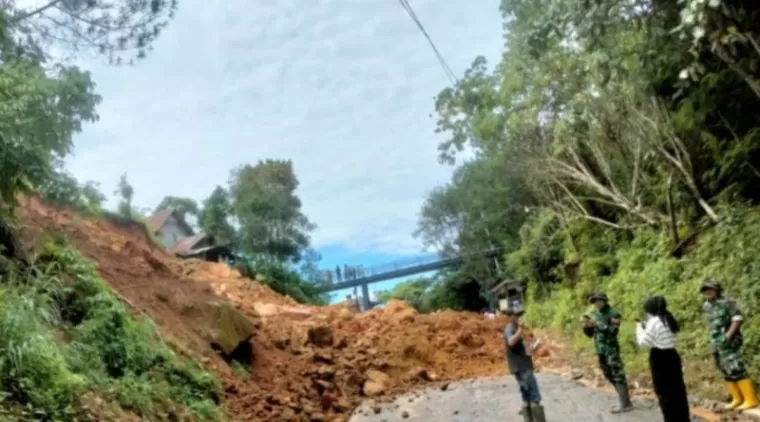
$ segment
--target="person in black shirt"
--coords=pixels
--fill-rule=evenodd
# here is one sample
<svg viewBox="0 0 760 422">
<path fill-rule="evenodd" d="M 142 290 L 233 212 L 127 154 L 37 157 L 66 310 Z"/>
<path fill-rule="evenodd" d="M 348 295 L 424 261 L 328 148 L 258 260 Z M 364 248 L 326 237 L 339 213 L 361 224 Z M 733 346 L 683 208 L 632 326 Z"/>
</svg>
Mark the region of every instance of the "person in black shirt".
<svg viewBox="0 0 760 422">
<path fill-rule="evenodd" d="M 540 391 L 534 373 L 534 368 L 531 354 L 532 350 L 525 343 L 523 336 L 524 332 L 521 322 L 521 318 L 524 312 L 520 306 L 513 306 L 504 311 L 509 319 L 504 331 L 506 358 L 510 373 L 514 375 L 518 383 L 523 404 L 521 412 L 524 422 L 546 422 L 543 406 L 540 404 L 541 400 Z"/>
</svg>

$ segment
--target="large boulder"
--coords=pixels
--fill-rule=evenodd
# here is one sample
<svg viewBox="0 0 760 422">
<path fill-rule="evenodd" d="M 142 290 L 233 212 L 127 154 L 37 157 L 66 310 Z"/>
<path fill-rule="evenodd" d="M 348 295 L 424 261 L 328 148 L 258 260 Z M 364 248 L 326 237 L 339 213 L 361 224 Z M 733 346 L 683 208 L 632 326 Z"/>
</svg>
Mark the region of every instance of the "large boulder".
<svg viewBox="0 0 760 422">
<path fill-rule="evenodd" d="M 219 350 L 223 356 L 228 359 L 242 360 L 248 360 L 251 356 L 235 356 L 242 350 L 250 350 L 250 340 L 260 326 L 260 322 L 258 319 L 252 320 L 245 316 L 229 303 L 220 301 L 204 303 L 202 312 L 204 319 L 207 323 L 211 346 Z"/>
</svg>

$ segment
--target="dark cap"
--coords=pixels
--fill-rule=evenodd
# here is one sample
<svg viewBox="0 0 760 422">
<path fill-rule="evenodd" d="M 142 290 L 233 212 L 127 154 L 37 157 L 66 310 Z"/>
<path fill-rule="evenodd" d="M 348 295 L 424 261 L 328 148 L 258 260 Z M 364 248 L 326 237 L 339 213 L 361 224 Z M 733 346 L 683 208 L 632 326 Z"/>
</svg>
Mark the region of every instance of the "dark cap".
<svg viewBox="0 0 760 422">
<path fill-rule="evenodd" d="M 595 292 L 589 295 L 589 303 L 594 303 L 597 301 L 601 300 L 607 302 L 608 302 L 608 298 L 606 294 L 607 293 L 599 292 Z"/>
<path fill-rule="evenodd" d="M 720 283 L 717 279 L 713 278 L 708 278 L 700 287 L 700 291 L 701 293 L 707 290 L 713 290 L 719 293 L 722 291 L 722 287 Z"/>
</svg>

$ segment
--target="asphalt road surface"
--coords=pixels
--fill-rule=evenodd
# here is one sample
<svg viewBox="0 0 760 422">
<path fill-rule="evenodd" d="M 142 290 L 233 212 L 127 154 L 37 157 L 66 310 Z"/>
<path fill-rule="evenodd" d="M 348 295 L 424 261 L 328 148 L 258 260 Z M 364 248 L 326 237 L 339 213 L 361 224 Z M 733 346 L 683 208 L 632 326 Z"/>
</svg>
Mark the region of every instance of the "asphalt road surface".
<svg viewBox="0 0 760 422">
<path fill-rule="evenodd" d="M 510 377 L 495 377 L 452 383 L 445 392 L 438 388 L 400 397 L 391 404 L 377 405 L 367 402 L 355 412 L 349 422 L 393 422 L 408 421 L 431 422 L 472 422 L 523 421 L 518 413 L 521 403 L 515 380 Z M 635 410 L 619 415 L 611 414 L 610 410 L 618 403 L 614 395 L 585 387 L 578 383 L 553 374 L 537 374 L 548 422 L 657 422 L 663 420 L 655 403 L 648 401 L 634 401 Z M 380 413 L 374 412 L 379 405 Z M 405 419 L 403 412 L 408 412 Z"/>
</svg>

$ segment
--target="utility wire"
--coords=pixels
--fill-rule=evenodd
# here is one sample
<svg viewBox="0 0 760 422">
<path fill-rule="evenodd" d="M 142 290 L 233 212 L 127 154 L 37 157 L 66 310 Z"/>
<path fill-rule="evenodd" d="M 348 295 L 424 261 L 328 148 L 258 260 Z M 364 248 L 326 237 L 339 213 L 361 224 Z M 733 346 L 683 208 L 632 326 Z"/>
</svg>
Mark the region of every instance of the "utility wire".
<svg viewBox="0 0 760 422">
<path fill-rule="evenodd" d="M 432 39 L 417 16 L 408 0 L 399 0 L 401 5 L 418 27 L 425 37 L 433 50 L 444 72 L 452 84 L 460 83 L 460 80 L 452 70 L 440 52 Z M 497 272 L 497 277 L 501 277 L 501 267 L 496 257 L 493 258 Z M 473 141 L 477 140 L 473 133 L 471 125 L 467 125 L 468 134 Z M 486 225 L 485 229 L 487 238 L 489 239 L 489 246 L 492 248 L 496 248 L 490 238 L 490 234 Z M 486 219 L 482 211 L 480 215 L 481 220 Z"/>
<path fill-rule="evenodd" d="M 437 58 L 439 63 L 452 84 L 459 82 L 458 78 L 452 70 L 440 52 L 432 39 L 418 18 L 411 5 L 408 0 L 399 0 L 399 2 L 420 30 L 427 40 Z"/>
</svg>

